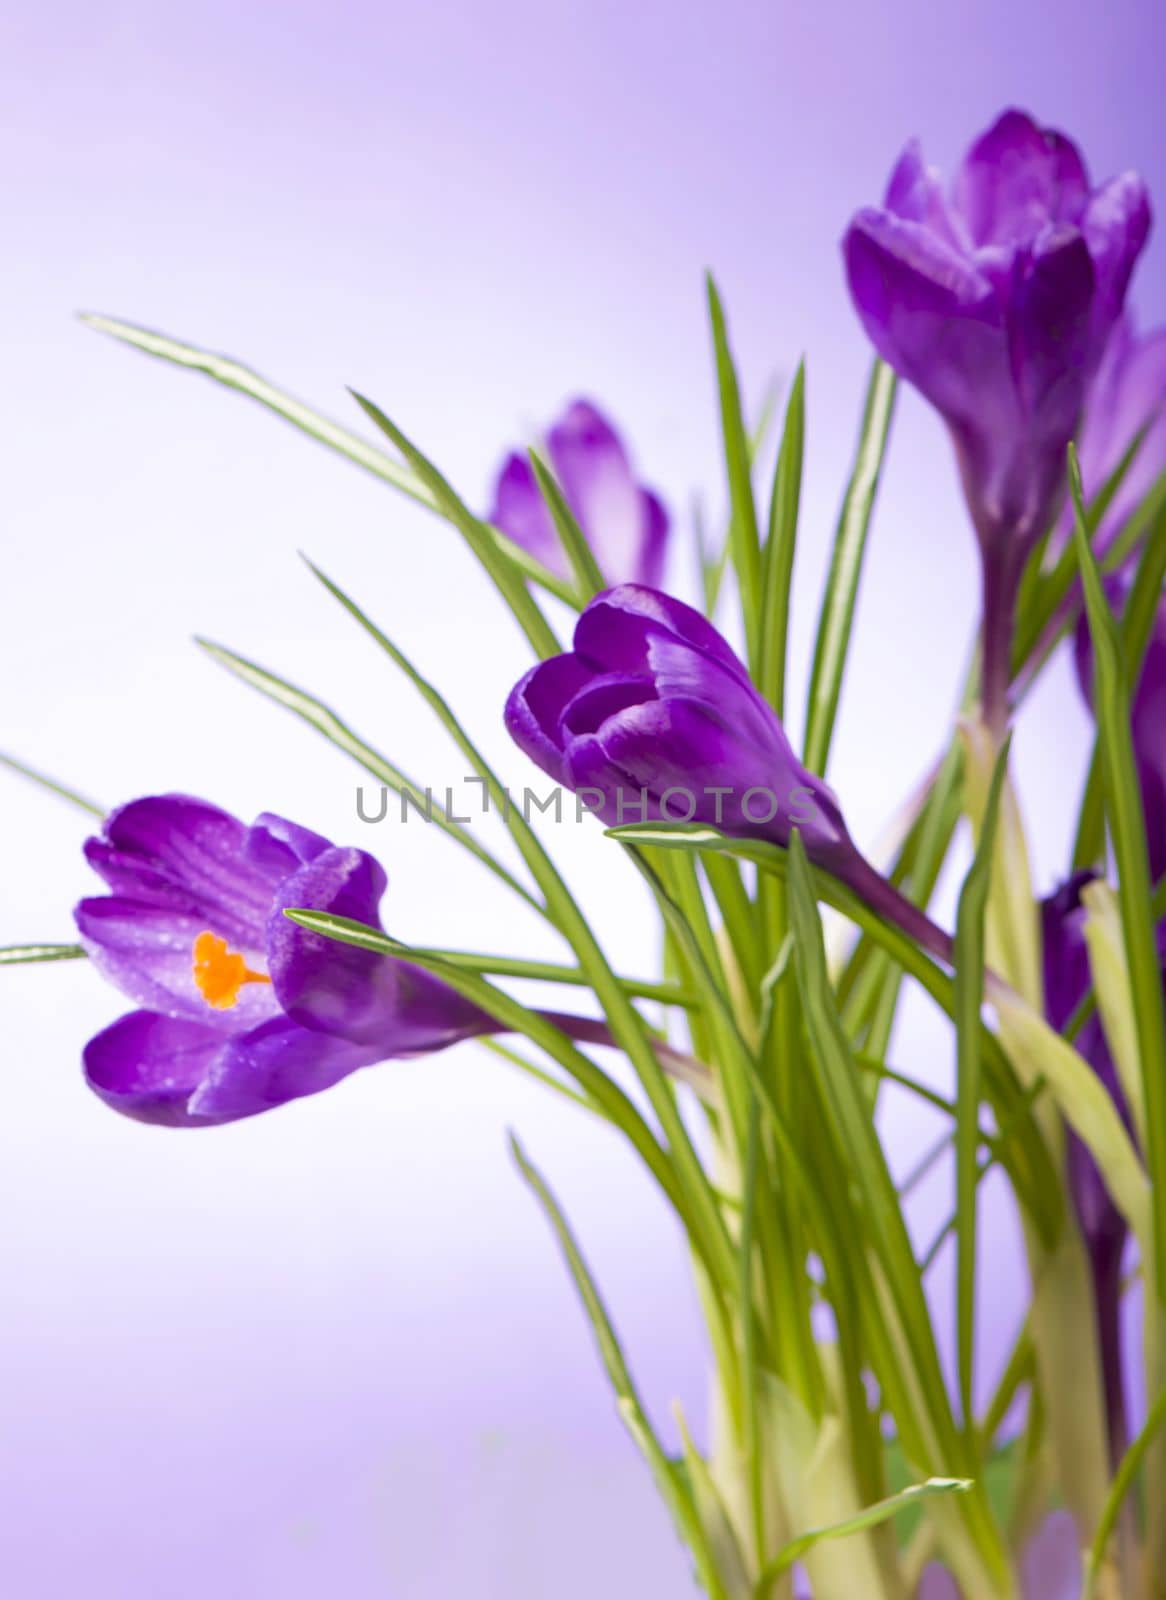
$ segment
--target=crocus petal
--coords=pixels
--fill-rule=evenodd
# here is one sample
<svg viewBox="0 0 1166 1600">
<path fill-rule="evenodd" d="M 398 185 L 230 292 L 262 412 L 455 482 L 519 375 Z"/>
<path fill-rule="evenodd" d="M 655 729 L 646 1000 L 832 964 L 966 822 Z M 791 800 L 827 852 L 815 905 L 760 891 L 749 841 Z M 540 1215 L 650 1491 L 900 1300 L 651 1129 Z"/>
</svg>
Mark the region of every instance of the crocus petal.
<svg viewBox="0 0 1166 1600">
<path fill-rule="evenodd" d="M 220 1031 L 186 1019 L 167 1017 L 148 1011 L 137 1011 L 121 1018 L 90 1041 L 84 1052 L 84 1072 L 88 1085 L 107 1105 L 127 1116 L 148 1123 L 172 1126 L 209 1125 L 223 1117 L 191 1115 L 188 1101 L 206 1077 L 223 1041 Z"/>
<path fill-rule="evenodd" d="M 379 928 L 378 905 L 388 883 L 382 868 L 370 855 L 355 849 L 330 848 L 282 884 L 274 902 L 268 928 L 268 950 L 275 993 L 289 1018 L 307 1029 L 328 1033 L 373 1049 L 376 1059 L 433 1051 L 494 1027 L 481 1011 L 437 979 L 395 957 L 365 951 L 312 932 L 290 921 L 282 912 L 289 907 L 315 909 Z"/>
<path fill-rule="evenodd" d="M 597 732 L 609 718 L 631 707 L 657 698 L 654 686 L 648 678 L 613 673 L 594 677 L 577 693 L 564 710 L 560 726 L 564 740 Z"/>
<path fill-rule="evenodd" d="M 1127 450 L 1144 428 L 1145 433 L 1095 536 L 1095 547 L 1103 555 L 1118 537 L 1132 512 L 1139 506 L 1166 465 L 1166 327 L 1140 338 L 1135 335 L 1131 318 L 1127 314 L 1115 326 L 1091 389 L 1082 430 L 1079 456 L 1086 493 L 1095 495 L 1118 467 Z M 1058 541 L 1062 545 L 1072 534 L 1071 509 L 1067 511 Z"/>
<path fill-rule="evenodd" d="M 1089 179 L 1076 145 L 1058 131 L 1039 127 L 1027 113 L 1013 109 L 1005 112 L 975 143 L 966 156 L 955 182 L 956 202 L 975 246 L 1001 242 L 1031 243 L 1048 220 L 1077 219 L 1088 197 Z"/>
<path fill-rule="evenodd" d="M 1045 1010 L 1049 1023 L 1058 1033 L 1066 1026 L 1091 983 L 1088 951 L 1085 936 L 1086 913 L 1081 898 L 1083 889 L 1098 876 L 1090 869 L 1077 872 L 1041 903 L 1042 945 L 1044 960 Z"/>
<path fill-rule="evenodd" d="M 378 906 L 388 884 L 381 866 L 364 851 L 332 847 L 284 881 L 272 903 L 267 928 L 267 950 L 275 992 L 284 1011 L 301 1026 L 367 1042 L 366 1028 L 395 1005 L 395 963 L 391 960 L 303 929 L 283 915 L 287 907 L 319 910 L 379 928 Z"/>
<path fill-rule="evenodd" d="M 662 577 L 669 524 L 668 514 L 658 497 L 637 482 L 627 450 L 610 420 L 589 400 L 575 400 L 548 431 L 545 451 L 565 498 L 608 581 L 632 580 L 655 584 Z M 528 458 L 514 453 L 505 460 L 495 486 L 491 521 L 560 576 L 570 576 L 569 564 Z"/>
<path fill-rule="evenodd" d="M 277 876 L 245 859 L 246 827 L 235 818 L 204 801 L 178 794 L 140 799 L 113 811 L 104 823 L 103 836 L 87 847 L 87 858 L 112 889 L 165 906 L 196 919 L 235 946 L 249 948 L 256 945 Z"/>
<path fill-rule="evenodd" d="M 956 426 L 974 433 L 1007 428 L 1015 410 L 1001 308 L 991 282 L 979 270 L 922 226 L 870 208 L 858 213 L 846 235 L 843 246 L 851 294 L 875 350 L 903 377 L 916 386 Z"/>
<path fill-rule="evenodd" d="M 287 876 L 332 847 L 330 841 L 321 835 L 274 813 L 262 813 L 246 833 L 245 852 L 247 860 L 275 881 Z"/>
<path fill-rule="evenodd" d="M 884 200 L 885 209 L 905 220 L 922 223 L 956 249 L 961 248 L 958 223 L 948 209 L 939 172 L 925 164 L 919 140 L 911 140 L 905 149 L 890 178 Z"/>
<path fill-rule="evenodd" d="M 204 1078 L 191 1097 L 188 1110 L 191 1118 L 223 1122 L 249 1117 L 330 1088 L 356 1070 L 382 1059 L 379 1049 L 302 1028 L 286 1017 L 275 1017 L 254 1030 L 231 1038 L 213 1057 Z"/>
<path fill-rule="evenodd" d="M 567 653 L 541 663 L 529 671 L 512 690 L 505 707 L 505 725 L 515 743 L 543 770 L 560 783 L 566 782 L 561 725 L 565 708 L 595 675 L 574 653 Z"/>
<path fill-rule="evenodd" d="M 75 909 L 75 920 L 83 944 L 98 971 L 137 1004 L 166 1015 L 197 1020 L 219 1034 L 251 1026 L 279 1009 L 270 983 L 245 983 L 233 1008 L 218 1011 L 209 1006 L 195 983 L 193 950 L 196 939 L 207 930 L 226 937 L 206 916 L 177 913 L 169 908 L 114 895 L 83 900 Z M 261 937 L 256 942 L 235 946 L 253 972 L 265 972 L 266 953 Z"/>
<path fill-rule="evenodd" d="M 662 501 L 654 492 L 645 489 L 640 491 L 642 526 L 643 530 L 638 567 L 631 575 L 637 583 L 656 588 L 663 582 L 670 525 L 669 515 Z"/>
<path fill-rule="evenodd" d="M 574 635 L 574 652 L 598 672 L 651 673 L 650 649 L 654 638 L 672 635 L 726 667 L 743 682 L 748 683 L 746 668 L 714 626 L 695 609 L 656 590 L 637 584 L 622 584 L 596 596 L 579 616 Z"/>
<path fill-rule="evenodd" d="M 591 541 L 600 568 L 611 581 L 646 580 L 645 544 L 649 539 L 659 545 L 659 529 L 653 529 L 645 517 L 645 497 L 634 477 L 625 447 L 609 421 L 590 401 L 576 400 L 549 433 L 548 447 L 551 460 L 570 506 Z"/>
<path fill-rule="evenodd" d="M 753 837 L 787 845 L 793 828 L 797 827 L 812 858 L 824 863 L 838 850 L 851 848 L 833 796 L 824 784 L 801 768 L 774 718 L 774 731 L 764 743 L 742 743 L 739 729 L 707 703 L 674 696 L 641 705 L 612 717 L 599 732 L 599 742 L 612 767 L 627 775 L 633 788 L 645 787 L 660 801 L 668 789 L 676 791 L 672 812 L 691 795 L 694 820 L 710 823 L 735 836 Z"/>
<path fill-rule="evenodd" d="M 1152 878 L 1156 881 L 1166 874 L 1166 603 L 1159 610 L 1154 632 L 1147 650 L 1132 709 L 1131 724 L 1146 826 Z"/>
<path fill-rule="evenodd" d="M 1134 173 L 1125 173 L 1104 184 L 1091 198 L 1081 224 L 1095 267 L 1098 289 L 1094 312 L 1094 329 L 1098 357 L 1121 311 L 1134 266 L 1147 241 L 1151 225 L 1151 210 L 1146 184 Z"/>
<path fill-rule="evenodd" d="M 1024 409 L 1040 430 L 1058 441 L 1071 435 L 1079 417 L 1091 372 L 1091 331 L 1096 274 L 1085 240 L 1074 230 L 1061 227 L 1042 236 L 1014 282 L 1007 322 L 1014 381 Z"/>
<path fill-rule="evenodd" d="M 530 463 L 526 457 L 514 453 L 507 457 L 497 480 L 490 521 L 542 563 L 562 577 L 569 577 L 569 565 Z"/>
</svg>

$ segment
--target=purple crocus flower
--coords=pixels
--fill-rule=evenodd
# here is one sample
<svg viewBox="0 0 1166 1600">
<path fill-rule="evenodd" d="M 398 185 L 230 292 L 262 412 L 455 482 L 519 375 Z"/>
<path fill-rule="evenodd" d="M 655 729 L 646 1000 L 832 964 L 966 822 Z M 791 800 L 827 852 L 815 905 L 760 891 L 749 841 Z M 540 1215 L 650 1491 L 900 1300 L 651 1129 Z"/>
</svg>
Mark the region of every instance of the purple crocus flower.
<svg viewBox="0 0 1166 1600">
<path fill-rule="evenodd" d="M 98 970 L 140 1006 L 94 1038 L 83 1053 L 87 1082 L 108 1105 L 138 1120 L 177 1126 L 211 1125 L 246 1117 L 329 1087 L 358 1068 L 381 1060 L 431 1052 L 493 1028 L 491 1020 L 438 980 L 405 962 L 343 945 L 298 927 L 282 914 L 287 907 L 316 908 L 379 927 L 377 908 L 386 887 L 385 872 L 366 852 L 333 846 L 327 839 L 282 818 L 265 813 L 251 828 L 203 800 L 173 794 L 134 801 L 112 813 L 85 853 L 111 893 L 81 901 L 75 914 L 82 941 Z"/>
<path fill-rule="evenodd" d="M 550 462 L 573 512 L 593 550 L 600 569 L 612 583 L 630 580 L 657 586 L 662 581 L 669 524 L 668 514 L 658 497 L 636 481 L 626 448 L 612 424 L 591 401 L 573 401 L 547 434 L 546 447 Z M 527 457 L 517 453 L 509 455 L 498 476 L 490 521 L 561 577 L 569 576 L 569 566 Z"/>
<path fill-rule="evenodd" d="M 717 630 L 696 610 L 656 590 L 628 583 L 597 595 L 580 614 L 571 651 L 538 664 L 519 682 L 508 699 L 505 716 L 509 732 L 521 749 L 558 783 L 578 793 L 580 804 L 612 826 L 647 821 L 700 822 L 731 836 L 787 845 L 796 827 L 810 857 L 944 960 L 951 959 L 950 939 L 871 867 L 853 844 L 832 790 L 798 761 L 777 715 L 753 685 L 743 664 Z"/>
<path fill-rule="evenodd" d="M 1100 557 L 1111 547 L 1130 517 L 1166 467 L 1166 326 L 1139 338 L 1131 314 L 1121 317 L 1110 339 L 1088 397 L 1079 444 L 1079 456 L 1083 480 L 1089 493 L 1098 493 L 1143 428 L 1143 439 L 1095 536 L 1094 545 Z M 1072 536 L 1072 519 L 1066 516 L 1065 537 Z"/>
<path fill-rule="evenodd" d="M 778 717 L 754 687 L 742 663 L 716 629 L 693 608 L 648 587 L 626 584 L 594 597 L 577 620 L 572 651 L 537 665 L 514 688 L 506 705 L 506 725 L 518 745 L 557 782 L 580 793 L 609 825 L 661 819 L 710 823 L 730 835 L 788 843 L 792 827 L 800 828 L 809 853 L 822 862 L 839 859 L 853 851 L 833 792 L 797 761 Z"/>
<path fill-rule="evenodd" d="M 1116 1461 L 1127 1444 L 1120 1320 L 1122 1292 L 1122 1263 L 1128 1236 L 1128 1225 L 1110 1196 L 1091 1154 L 1073 1131 L 1068 1130 L 1067 1169 L 1069 1188 L 1091 1263 L 1111 1444 Z M 1082 891 L 1097 875 L 1087 870 L 1074 875 L 1042 903 L 1045 1001 L 1049 1023 L 1059 1032 L 1067 1025 L 1091 985 Z M 1129 1110 L 1098 1014 L 1095 1010 L 1078 1033 L 1074 1046 L 1094 1070 L 1116 1104 L 1129 1131 L 1133 1133 Z"/>
<path fill-rule="evenodd" d="M 1122 307 L 1130 274 L 1148 235 L 1151 213 L 1144 183 L 1128 173 L 1093 188 L 1078 149 L 1064 134 L 1039 127 L 1026 113 L 1010 109 L 977 140 L 965 158 L 949 194 L 914 142 L 908 146 L 891 176 L 883 206 L 861 209 L 845 234 L 843 247 L 850 291 L 865 327 L 879 354 L 934 405 L 949 426 L 983 559 L 985 622 L 984 696 L 990 722 L 998 728 L 1005 718 L 1012 616 L 1020 573 L 1033 545 L 1051 524 L 1064 488 L 1066 447 L 1076 431 L 1087 392 Z"/>
</svg>

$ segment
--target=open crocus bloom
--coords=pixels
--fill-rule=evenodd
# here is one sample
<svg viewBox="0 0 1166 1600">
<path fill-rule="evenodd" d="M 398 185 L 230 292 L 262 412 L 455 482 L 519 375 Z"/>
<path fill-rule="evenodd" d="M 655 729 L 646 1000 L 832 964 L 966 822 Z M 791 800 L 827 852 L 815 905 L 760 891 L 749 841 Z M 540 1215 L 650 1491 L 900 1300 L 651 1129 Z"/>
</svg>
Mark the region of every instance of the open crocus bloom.
<svg viewBox="0 0 1166 1600">
<path fill-rule="evenodd" d="M 637 483 L 626 448 L 613 426 L 597 407 L 583 399 L 572 402 L 547 434 L 546 449 L 555 474 L 603 573 L 612 583 L 628 580 L 654 585 L 662 580 L 669 525 L 668 515 L 657 495 Z M 517 452 L 507 458 L 498 477 L 490 520 L 543 564 L 564 577 L 569 575 L 568 563 L 528 459 Z"/>
<path fill-rule="evenodd" d="M 82 941 L 98 970 L 140 1006 L 90 1041 L 84 1055 L 86 1079 L 107 1105 L 142 1121 L 181 1126 L 209 1125 L 246 1117 L 329 1087 L 358 1068 L 385 1059 L 427 1053 L 491 1029 L 491 1020 L 438 980 L 400 960 L 356 949 L 299 928 L 283 915 L 285 908 L 315 908 L 379 927 L 378 906 L 388 882 L 379 864 L 362 850 L 334 847 L 326 838 L 268 813 L 250 827 L 202 800 L 178 794 L 134 800 L 110 815 L 100 836 L 87 841 L 86 856 L 111 893 L 82 901 L 74 912 Z"/>
<path fill-rule="evenodd" d="M 1038 126 L 1026 113 L 1010 109 L 971 146 L 949 195 L 915 143 L 908 146 L 892 175 L 883 205 L 859 211 L 845 236 L 844 252 L 852 297 L 876 350 L 941 412 L 952 432 L 975 525 L 982 541 L 1017 540 L 1026 548 L 1047 528 L 1063 485 L 1066 447 L 1073 436 L 1090 384 L 1121 309 L 1130 275 L 1148 234 L 1151 212 L 1141 179 L 1128 173 L 1093 188 L 1077 147 L 1064 134 Z"/>
<path fill-rule="evenodd" d="M 1090 392 L 1081 429 L 1079 456 L 1084 486 L 1090 496 L 1099 492 L 1141 432 L 1141 443 L 1117 490 L 1093 539 L 1099 556 L 1105 554 L 1166 466 L 1166 326 L 1140 337 L 1128 312 L 1114 328 Z M 1072 516 L 1067 512 L 1061 538 L 1072 537 Z"/>
</svg>

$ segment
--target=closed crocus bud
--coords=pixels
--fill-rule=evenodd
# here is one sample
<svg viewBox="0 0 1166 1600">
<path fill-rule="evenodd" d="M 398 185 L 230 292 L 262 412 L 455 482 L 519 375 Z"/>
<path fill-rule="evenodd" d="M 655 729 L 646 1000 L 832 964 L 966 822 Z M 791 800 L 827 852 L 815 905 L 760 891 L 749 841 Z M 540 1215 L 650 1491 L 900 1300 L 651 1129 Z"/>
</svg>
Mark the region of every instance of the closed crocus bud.
<svg viewBox="0 0 1166 1600">
<path fill-rule="evenodd" d="M 315 909 L 376 926 L 386 874 L 367 852 L 341 847 L 285 819 L 267 813 L 250 827 L 202 799 L 172 794 L 136 800 L 112 813 L 85 853 L 110 893 L 81 901 L 74 914 L 82 941 L 98 970 L 141 1008 L 128 1014 L 91 1040 L 83 1054 L 88 1084 L 108 1105 L 138 1120 L 175 1126 L 204 1126 L 237 1120 L 327 1088 L 361 1067 L 390 1058 L 428 1053 L 494 1028 L 491 1019 L 432 976 L 399 959 L 346 946 L 297 926 L 283 915 L 285 908 Z"/>
<path fill-rule="evenodd" d="M 662 820 L 706 822 L 730 835 L 788 844 L 792 828 L 799 828 L 810 857 L 828 866 L 846 860 L 854 852 L 832 791 L 798 762 L 778 717 L 754 687 L 743 664 L 713 626 L 691 607 L 645 586 L 623 585 L 594 598 L 578 618 L 573 651 L 537 665 L 514 689 L 506 707 L 506 724 L 515 741 L 545 772 L 580 796 L 609 825 Z"/>
<path fill-rule="evenodd" d="M 936 407 L 949 427 L 983 557 L 985 620 L 984 694 L 990 722 L 999 730 L 1006 716 L 1011 627 L 1020 572 L 1037 539 L 1049 528 L 1064 490 L 1066 449 L 1077 427 L 1088 390 L 1121 310 L 1132 269 L 1149 233 L 1150 209 L 1144 184 L 1128 173 L 1093 188 L 1078 149 L 1064 134 L 1039 127 L 1026 113 L 1010 109 L 971 147 L 949 192 L 912 143 L 894 169 L 882 207 L 866 207 L 851 221 L 843 246 L 851 295 L 878 353 Z"/>
<path fill-rule="evenodd" d="M 777 715 L 753 685 L 743 664 L 715 628 L 693 608 L 646 586 L 624 585 L 599 595 L 581 612 L 572 651 L 539 664 L 518 683 L 507 701 L 506 724 L 515 742 L 554 780 L 578 794 L 580 810 L 591 810 L 611 826 L 653 821 L 700 822 L 731 836 L 787 845 L 796 828 L 810 857 L 942 960 L 951 960 L 950 939 L 871 867 L 852 842 L 833 791 L 798 761 Z"/>
<path fill-rule="evenodd" d="M 1093 1158 L 1072 1130 L 1068 1131 L 1067 1172 L 1070 1191 L 1089 1255 L 1092 1272 L 1112 1448 L 1118 1453 L 1126 1440 L 1120 1321 L 1122 1290 L 1122 1263 L 1129 1227 L 1110 1195 Z M 1042 917 L 1046 1014 L 1052 1027 L 1059 1032 L 1067 1025 L 1091 985 L 1086 933 L 1087 910 L 1081 896 L 1096 875 L 1087 871 L 1076 874 L 1041 904 Z M 1089 1063 L 1112 1097 L 1131 1133 L 1129 1110 L 1097 1011 L 1086 1020 L 1074 1042 L 1079 1054 Z"/>
<path fill-rule="evenodd" d="M 574 401 L 548 432 L 545 443 L 547 456 L 573 513 L 589 543 L 602 572 L 613 584 L 627 580 L 653 585 L 662 581 L 669 525 L 668 513 L 657 496 L 637 482 L 626 448 L 613 425 L 593 403 L 582 399 Z M 569 577 L 569 565 L 527 456 L 515 453 L 508 457 L 498 475 L 490 521 L 559 576 Z"/>
</svg>

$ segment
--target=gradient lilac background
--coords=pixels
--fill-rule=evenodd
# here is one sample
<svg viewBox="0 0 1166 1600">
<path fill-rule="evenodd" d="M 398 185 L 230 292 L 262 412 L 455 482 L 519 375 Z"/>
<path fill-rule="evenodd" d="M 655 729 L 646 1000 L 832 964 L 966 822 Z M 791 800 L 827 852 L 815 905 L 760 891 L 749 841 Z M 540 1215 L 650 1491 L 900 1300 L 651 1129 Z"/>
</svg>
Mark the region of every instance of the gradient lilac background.
<svg viewBox="0 0 1166 1600">
<path fill-rule="evenodd" d="M 680 510 L 694 485 L 720 500 L 700 270 L 717 267 L 750 392 L 809 352 L 811 429 L 794 656 L 804 662 L 868 355 L 843 291 L 836 242 L 851 209 L 875 195 L 909 133 L 946 165 L 1000 105 L 1015 100 L 1075 132 L 1098 175 L 1137 164 L 1166 203 L 1166 148 L 1158 80 L 1166 23 L 1151 0 L 1097 7 L 977 4 L 472 5 L 50 6 L 0 21 L 5 337 L 0 743 L 109 801 L 168 786 L 202 790 L 247 815 L 274 805 L 336 836 L 371 843 L 353 815 L 354 774 L 307 732 L 223 677 L 186 643 L 203 631 L 311 684 L 425 782 L 453 781 L 462 771 L 424 714 L 293 559 L 300 546 L 352 589 L 450 693 L 508 768 L 498 709 L 524 655 L 449 531 L 242 402 L 101 342 L 70 319 L 83 306 L 123 315 L 232 352 L 342 417 L 347 382 L 373 393 L 479 503 L 500 450 L 573 392 L 593 392 L 623 421 L 646 474 Z M 505 1159 L 504 1130 L 513 1124 L 554 1179 L 598 1268 L 649 1399 L 660 1414 L 674 1394 L 700 1419 L 704 1360 L 684 1261 L 668 1219 L 621 1146 L 473 1049 L 364 1074 L 323 1099 L 207 1136 L 170 1136 L 117 1120 L 82 1091 L 79 1044 L 119 1006 L 89 971 L 64 967 L 3 973 L 5 1114 L 0 1130 L 0 1562 L 4 1592 L 22 1600 L 228 1597 L 567 1600 L 689 1593 L 685 1561 L 619 1423 L 546 1229 Z M 972 549 L 938 423 L 912 395 L 900 406 L 832 777 L 866 844 L 942 738 L 975 609 Z M 0 942 L 70 937 L 69 906 L 86 888 L 77 815 L 0 774 Z M 538 952 L 537 931 L 427 829 L 375 837 L 392 875 L 391 925 L 413 938 Z M 1018 751 L 1043 888 L 1064 859 L 1085 733 L 1063 663 L 1023 724 Z M 615 858 L 588 829 L 563 834 L 588 905 L 618 904 L 612 948 L 630 970 L 652 961 L 651 924 Z M 941 1082 L 951 1046 L 924 1011 L 910 1010 L 896 1047 L 899 1060 Z M 1166 314 L 1160 240 L 1143 261 L 1135 296 L 1148 321 Z M 990 1241 L 999 1302 L 984 1315 L 998 1349 L 1020 1282 Z M 892 1134 L 903 1162 L 932 1130 L 901 1113 Z M 948 1204 L 939 1187 L 926 1196 L 923 1233 Z"/>
</svg>

